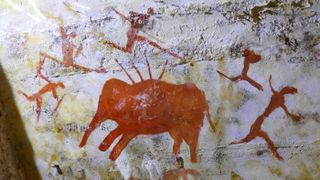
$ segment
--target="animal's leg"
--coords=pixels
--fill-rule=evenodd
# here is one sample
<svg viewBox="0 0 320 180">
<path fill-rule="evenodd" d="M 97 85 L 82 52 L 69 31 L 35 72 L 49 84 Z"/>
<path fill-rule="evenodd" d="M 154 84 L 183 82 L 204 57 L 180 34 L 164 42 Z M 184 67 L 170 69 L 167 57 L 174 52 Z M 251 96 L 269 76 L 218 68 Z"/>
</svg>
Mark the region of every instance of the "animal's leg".
<svg viewBox="0 0 320 180">
<path fill-rule="evenodd" d="M 198 140 L 198 136 L 199 132 L 198 132 L 196 137 L 194 137 L 194 138 L 189 145 L 191 158 L 191 162 L 196 163 L 197 161 L 197 150 Z"/>
<path fill-rule="evenodd" d="M 128 134 L 123 134 L 123 135 L 119 141 L 113 149 L 109 156 L 110 159 L 114 161 L 116 160 L 122 151 L 128 144 L 130 141 L 131 140 L 137 135 L 135 134 L 130 133 Z"/>
<path fill-rule="evenodd" d="M 169 133 L 173 139 L 174 141 L 173 148 L 173 152 L 176 156 L 177 155 L 180 153 L 180 147 L 183 139 L 179 134 L 174 131 L 170 131 Z"/>
<path fill-rule="evenodd" d="M 248 82 L 253 86 L 258 89 L 258 90 L 263 91 L 263 89 L 262 85 L 261 85 L 255 81 L 248 77 L 245 77 L 242 79 Z"/>
<path fill-rule="evenodd" d="M 258 134 L 258 136 L 262 138 L 266 141 L 269 148 L 276 157 L 277 159 L 282 160 L 283 160 L 283 158 L 277 151 L 277 146 L 276 148 L 273 142 L 269 137 L 267 133 L 262 130 L 260 130 Z"/>
<path fill-rule="evenodd" d="M 107 117 L 105 111 L 107 110 L 101 109 L 99 108 L 99 104 L 98 106 L 98 109 L 88 128 L 87 129 L 84 134 L 80 144 L 79 147 L 83 147 L 86 143 L 88 138 L 92 132 L 93 131 L 106 119 L 107 119 Z"/>
<path fill-rule="evenodd" d="M 183 128 L 183 132 L 180 133 L 183 133 L 183 137 L 186 142 L 189 146 L 191 159 L 191 162 L 195 163 L 196 161 L 197 163 L 197 151 L 198 139 L 200 131 L 200 128 L 195 128 L 190 125 L 190 126 L 181 127 L 179 128 Z"/>
<path fill-rule="evenodd" d="M 241 76 L 231 77 L 228 76 L 219 71 L 217 71 L 218 74 L 232 81 L 237 81 L 241 79 Z"/>
<path fill-rule="evenodd" d="M 117 128 L 113 130 L 107 135 L 103 141 L 99 146 L 100 151 L 106 151 L 110 146 L 116 138 L 120 136 L 122 132 L 120 128 L 118 126 Z"/>
<path fill-rule="evenodd" d="M 36 107 L 37 119 L 37 123 L 39 121 L 41 110 L 42 102 L 42 98 L 41 97 L 37 97 L 36 99 L 36 103 L 37 109 Z"/>
<path fill-rule="evenodd" d="M 179 60 L 184 60 L 184 58 L 179 56 L 175 53 L 172 52 L 167 49 L 163 48 L 155 42 L 150 40 L 145 37 L 137 35 L 137 41 L 145 42 L 154 47 L 159 49 L 160 50 L 165 52 L 176 58 L 181 59 Z"/>
</svg>

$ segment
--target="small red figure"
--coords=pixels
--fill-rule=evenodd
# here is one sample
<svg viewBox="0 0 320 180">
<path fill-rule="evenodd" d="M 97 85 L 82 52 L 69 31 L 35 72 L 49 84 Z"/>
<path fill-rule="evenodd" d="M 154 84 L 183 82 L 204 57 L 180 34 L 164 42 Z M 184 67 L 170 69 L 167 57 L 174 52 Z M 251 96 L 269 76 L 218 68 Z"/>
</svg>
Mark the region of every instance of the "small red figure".
<svg viewBox="0 0 320 180">
<path fill-rule="evenodd" d="M 74 63 L 74 58 L 78 57 L 81 53 L 83 49 L 82 43 L 78 48 L 74 54 L 74 48 L 76 48 L 76 47 L 70 40 L 70 38 L 75 38 L 77 33 L 73 32 L 69 34 L 66 33 L 63 27 L 60 26 L 60 32 L 62 40 L 62 47 L 63 61 L 59 61 L 58 59 L 43 52 L 40 52 L 40 62 L 42 58 L 43 60 L 43 62 L 45 58 L 47 58 L 59 64 L 61 64 L 65 67 L 73 67 L 76 69 L 86 72 L 90 72 L 94 71 L 100 73 L 104 73 L 107 71 L 103 68 L 99 69 L 92 69 L 78 65 Z"/>
<path fill-rule="evenodd" d="M 39 121 L 42 105 L 42 95 L 49 92 L 52 92 L 53 97 L 57 100 L 57 104 L 54 110 L 55 111 L 57 110 L 60 105 L 62 100 L 63 100 L 64 96 L 63 97 L 59 99 L 57 95 L 56 90 L 58 87 L 63 88 L 65 88 L 64 84 L 62 82 L 54 83 L 56 82 L 51 82 L 45 77 L 40 73 L 40 77 L 42 77 L 49 83 L 46 85 L 37 92 L 32 95 L 28 96 L 27 94 L 20 90 L 16 91 L 20 94 L 21 94 L 26 97 L 28 101 L 36 101 L 37 109 L 36 107 L 37 117 L 37 122 Z"/>
<path fill-rule="evenodd" d="M 255 52 L 248 49 L 245 49 L 243 54 L 244 60 L 244 67 L 242 71 L 241 75 L 234 77 L 229 77 L 221 72 L 219 71 L 217 71 L 220 75 L 230 80 L 235 82 L 236 81 L 243 80 L 248 82 L 253 86 L 259 90 L 263 91 L 263 86 L 258 83 L 250 78 L 247 74 L 248 71 L 251 63 L 252 64 L 259 62 L 261 60 L 261 56 L 255 53 Z"/>
<path fill-rule="evenodd" d="M 144 80 L 136 67 L 134 67 L 140 77 L 141 82 L 136 83 L 120 63 L 116 60 L 116 61 L 127 75 L 132 83 L 132 85 L 117 79 L 111 79 L 106 81 L 102 90 L 100 96 L 96 113 L 91 122 L 88 128 L 85 132 L 79 146 L 83 147 L 86 143 L 91 133 L 103 122 L 107 120 L 113 120 L 119 125 L 108 134 L 98 148 L 102 151 L 106 151 L 110 146 L 118 137 L 122 136 L 111 152 L 109 156 L 111 160 L 116 160 L 122 151 L 132 139 L 139 135 L 148 134 L 156 134 L 168 132 L 174 141 L 173 148 L 173 153 L 177 155 L 180 151 L 180 146 L 183 140 L 189 145 L 190 151 L 191 161 L 196 163 L 197 159 L 196 151 L 198 143 L 198 138 L 205 114 L 210 125 L 214 130 L 214 126 L 211 120 L 208 104 L 206 101 L 204 92 L 199 89 L 193 83 L 187 83 L 178 85 L 165 82 L 161 80 L 166 67 L 165 65 L 159 79 L 152 79 L 149 62 L 147 62 L 150 79 Z"/>
<path fill-rule="evenodd" d="M 252 125 L 250 131 L 246 137 L 239 141 L 235 141 L 230 143 L 231 144 L 236 144 L 247 143 L 256 138 L 256 137 L 260 137 L 264 139 L 266 141 L 269 148 L 276 157 L 278 159 L 283 161 L 283 157 L 277 152 L 277 146 L 276 148 L 273 142 L 265 131 L 261 130 L 261 126 L 264 121 L 274 110 L 278 108 L 282 108 L 285 112 L 292 120 L 296 122 L 300 121 L 301 117 L 290 113 L 287 108 L 285 104 L 285 96 L 283 95 L 290 94 L 295 94 L 299 91 L 296 88 L 292 87 L 285 87 L 279 92 L 274 90 L 271 83 L 272 76 L 270 74 L 269 83 L 269 84 L 273 94 L 271 98 L 271 100 L 268 106 L 265 110 L 263 114 L 259 116 L 256 120 Z"/>
<path fill-rule="evenodd" d="M 153 8 L 149 7 L 147 11 L 147 14 L 143 14 L 131 11 L 129 13 L 129 17 L 127 17 L 113 8 L 112 9 L 113 11 L 126 20 L 130 22 L 131 26 L 128 32 L 127 33 L 127 39 L 128 37 L 127 43 L 125 47 L 121 47 L 113 42 L 108 40 L 105 41 L 104 44 L 108 44 L 115 48 L 127 53 L 132 53 L 132 51 L 134 47 L 136 41 L 141 42 L 145 42 L 152 46 L 161 50 L 171 55 L 176 58 L 181 59 L 179 60 L 184 60 L 184 58 L 180 57 L 175 53 L 171 52 L 167 49 L 163 48 L 155 42 L 150 40 L 145 37 L 138 34 L 140 30 L 144 31 L 142 29 L 149 21 L 150 16 L 154 14 L 154 12 Z"/>
<path fill-rule="evenodd" d="M 182 180 L 188 180 L 188 175 L 190 175 L 192 176 L 194 180 L 200 179 L 201 175 L 197 170 L 191 169 L 185 169 L 183 164 L 183 160 L 180 156 L 179 158 L 177 158 L 178 163 L 178 167 L 177 169 L 173 169 L 166 172 L 163 177 L 164 180 L 180 180 L 182 177 Z"/>
<path fill-rule="evenodd" d="M 44 80 L 49 83 L 51 81 L 46 76 L 42 74 L 41 69 L 42 71 L 42 66 L 43 66 L 45 62 L 45 58 L 41 56 L 40 55 L 40 59 L 38 64 L 36 68 L 36 78 L 39 77 L 43 79 Z"/>
</svg>

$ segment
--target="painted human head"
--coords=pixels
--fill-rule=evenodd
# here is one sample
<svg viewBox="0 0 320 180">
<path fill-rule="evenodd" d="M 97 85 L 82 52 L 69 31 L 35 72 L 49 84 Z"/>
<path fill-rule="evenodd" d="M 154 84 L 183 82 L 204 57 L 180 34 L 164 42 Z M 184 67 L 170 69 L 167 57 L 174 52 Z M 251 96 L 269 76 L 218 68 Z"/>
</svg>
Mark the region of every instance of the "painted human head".
<svg viewBox="0 0 320 180">
<path fill-rule="evenodd" d="M 147 9 L 147 14 L 149 15 L 153 15 L 154 13 L 154 9 L 150 7 Z"/>
<path fill-rule="evenodd" d="M 282 94 L 294 94 L 298 93 L 298 92 L 297 88 L 288 86 L 286 87 L 285 87 L 279 92 Z"/>
</svg>

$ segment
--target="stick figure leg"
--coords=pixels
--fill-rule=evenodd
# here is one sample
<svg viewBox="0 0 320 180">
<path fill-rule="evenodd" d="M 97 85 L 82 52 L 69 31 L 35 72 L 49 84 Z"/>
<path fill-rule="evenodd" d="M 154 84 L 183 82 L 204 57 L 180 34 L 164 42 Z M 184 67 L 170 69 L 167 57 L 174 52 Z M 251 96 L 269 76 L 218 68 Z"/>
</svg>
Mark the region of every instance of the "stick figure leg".
<svg viewBox="0 0 320 180">
<path fill-rule="evenodd" d="M 109 40 L 107 40 L 103 43 L 105 44 L 108 44 L 112 46 L 112 47 L 127 53 L 130 53 L 131 54 L 136 41 L 136 39 L 137 35 L 133 32 L 129 30 L 127 34 L 128 39 L 127 42 L 126 47 L 121 47 L 113 42 Z"/>
<path fill-rule="evenodd" d="M 271 151 L 276 157 L 277 159 L 282 160 L 283 160 L 283 158 L 277 151 L 277 146 L 276 148 L 273 142 L 269 137 L 267 133 L 262 130 L 260 130 L 258 134 L 259 134 L 258 136 L 262 138 L 266 141 L 268 146 Z"/>
<path fill-rule="evenodd" d="M 234 141 L 228 144 L 232 145 L 230 144 L 236 144 L 247 143 L 256 138 L 257 136 L 255 132 L 257 131 L 253 130 L 255 131 L 251 130 L 250 131 L 246 137 L 238 141 Z"/>
<path fill-rule="evenodd" d="M 37 119 L 37 123 L 39 121 L 41 110 L 42 103 L 42 99 L 40 96 L 36 98 L 36 103 L 37 109 L 36 107 Z"/>
<path fill-rule="evenodd" d="M 253 86 L 258 89 L 258 90 L 263 91 L 263 89 L 262 85 L 261 85 L 255 81 L 248 77 L 245 77 L 242 79 L 248 82 Z"/>
</svg>

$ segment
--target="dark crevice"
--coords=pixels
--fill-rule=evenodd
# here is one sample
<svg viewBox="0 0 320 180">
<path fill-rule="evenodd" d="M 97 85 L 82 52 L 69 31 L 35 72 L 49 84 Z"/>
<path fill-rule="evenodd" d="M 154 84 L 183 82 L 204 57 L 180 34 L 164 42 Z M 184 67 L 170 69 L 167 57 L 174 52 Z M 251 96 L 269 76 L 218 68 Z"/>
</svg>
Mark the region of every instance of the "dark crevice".
<svg viewBox="0 0 320 180">
<path fill-rule="evenodd" d="M 29 179 L 36 180 L 41 179 L 40 175 L 36 167 L 33 148 L 28 138 L 25 128 L 17 107 L 14 100 L 13 90 L 10 85 L 2 68 L 0 64 L 0 101 L 3 105 L 3 114 L 6 116 L 0 121 L 1 128 L 5 134 L 8 139 L 9 144 L 13 150 L 13 152 L 7 152 L 12 153 L 18 162 L 17 163 L 18 172 L 22 172 L 25 178 L 25 179 Z"/>
</svg>

